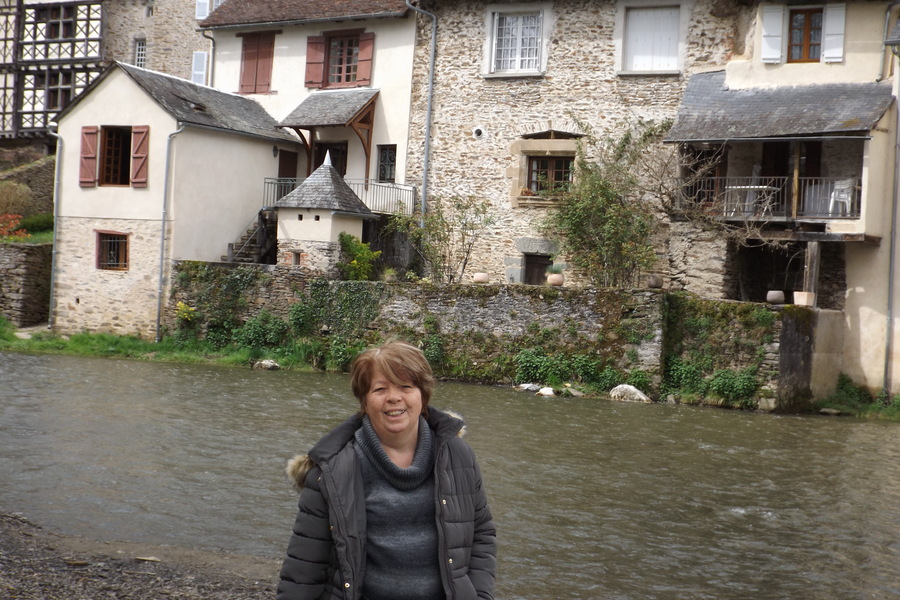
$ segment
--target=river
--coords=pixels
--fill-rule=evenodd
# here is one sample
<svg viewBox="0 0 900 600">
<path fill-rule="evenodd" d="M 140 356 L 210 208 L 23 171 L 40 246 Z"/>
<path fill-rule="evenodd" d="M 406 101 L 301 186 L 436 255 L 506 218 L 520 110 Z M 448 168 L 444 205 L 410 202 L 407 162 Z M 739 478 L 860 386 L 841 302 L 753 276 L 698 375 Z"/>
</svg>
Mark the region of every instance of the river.
<svg viewBox="0 0 900 600">
<path fill-rule="evenodd" d="M 695 599 L 875 599 L 900 597 L 900 425 L 841 418 L 783 416 L 660 404 L 622 404 L 593 399 L 546 399 L 504 388 L 441 383 L 431 404 L 461 413 L 468 423 L 467 440 L 478 453 L 498 530 L 498 599 Z M 0 511 L 20 513 L 49 529 L 92 538 L 184 546 L 270 557 L 282 555 L 294 516 L 296 497 L 282 472 L 286 458 L 303 451 L 357 408 L 343 375 L 0 353 Z"/>
</svg>

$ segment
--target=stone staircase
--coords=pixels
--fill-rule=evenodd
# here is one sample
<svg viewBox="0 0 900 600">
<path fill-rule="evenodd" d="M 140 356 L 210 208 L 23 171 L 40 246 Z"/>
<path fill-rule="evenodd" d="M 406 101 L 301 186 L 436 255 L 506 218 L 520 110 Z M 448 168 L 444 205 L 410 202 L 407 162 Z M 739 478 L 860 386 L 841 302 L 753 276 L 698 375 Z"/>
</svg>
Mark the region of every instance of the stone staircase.
<svg viewBox="0 0 900 600">
<path fill-rule="evenodd" d="M 277 212 L 271 208 L 263 208 L 259 212 L 255 220 L 250 223 L 245 231 L 237 241 L 228 245 L 227 254 L 221 257 L 222 262 L 226 262 L 250 264 L 275 264 L 277 258 L 276 254 L 277 236 Z"/>
</svg>

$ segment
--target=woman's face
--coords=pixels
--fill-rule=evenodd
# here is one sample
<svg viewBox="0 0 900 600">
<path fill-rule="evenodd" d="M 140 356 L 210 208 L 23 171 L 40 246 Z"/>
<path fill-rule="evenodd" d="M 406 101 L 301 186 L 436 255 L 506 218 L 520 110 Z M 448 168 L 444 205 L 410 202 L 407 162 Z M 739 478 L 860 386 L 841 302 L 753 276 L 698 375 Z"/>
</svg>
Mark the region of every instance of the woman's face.
<svg viewBox="0 0 900 600">
<path fill-rule="evenodd" d="M 382 441 L 412 433 L 418 433 L 418 422 L 423 407 L 421 390 L 411 382 L 393 383 L 381 373 L 376 370 L 365 399 L 365 410 L 375 431 Z"/>
</svg>

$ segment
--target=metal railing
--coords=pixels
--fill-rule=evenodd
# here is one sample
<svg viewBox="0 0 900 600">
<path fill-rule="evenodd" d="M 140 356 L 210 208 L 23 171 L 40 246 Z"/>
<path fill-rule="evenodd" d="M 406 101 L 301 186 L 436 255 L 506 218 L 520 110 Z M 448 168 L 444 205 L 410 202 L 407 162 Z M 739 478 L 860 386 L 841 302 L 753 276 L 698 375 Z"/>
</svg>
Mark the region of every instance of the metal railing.
<svg viewBox="0 0 900 600">
<path fill-rule="evenodd" d="M 372 180 L 344 180 L 349 186 L 372 212 L 383 214 L 392 214 L 398 212 L 408 215 L 412 215 L 416 202 L 416 190 L 413 186 L 401 184 L 379 182 Z M 295 189 L 305 179 L 287 178 L 264 178 L 264 206 L 274 206 L 277 201 Z"/>
<path fill-rule="evenodd" d="M 727 219 L 731 218 L 744 219 L 751 217 L 764 219 L 772 217 L 842 219 L 860 217 L 860 199 L 859 178 L 844 178 L 802 177 L 798 179 L 795 192 L 794 177 L 704 177 L 682 183 L 682 200 L 685 208 L 696 206 L 715 211 Z M 849 195 L 840 195 L 841 184 L 850 183 Z"/>
</svg>

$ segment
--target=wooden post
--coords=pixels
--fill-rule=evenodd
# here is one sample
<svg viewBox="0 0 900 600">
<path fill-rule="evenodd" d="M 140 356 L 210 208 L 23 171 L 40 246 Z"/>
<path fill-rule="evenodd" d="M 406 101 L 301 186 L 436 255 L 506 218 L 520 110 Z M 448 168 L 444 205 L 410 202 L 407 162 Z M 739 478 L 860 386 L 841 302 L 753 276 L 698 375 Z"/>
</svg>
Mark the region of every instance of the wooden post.
<svg viewBox="0 0 900 600">
<path fill-rule="evenodd" d="M 794 142 L 794 159 L 792 185 L 792 214 L 792 218 L 796 219 L 798 215 L 800 190 L 799 179 L 801 155 L 801 142 Z"/>
<path fill-rule="evenodd" d="M 812 241 L 807 243 L 805 262 L 803 291 L 811 292 L 817 295 L 821 251 L 820 242 Z"/>
</svg>

